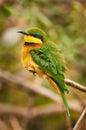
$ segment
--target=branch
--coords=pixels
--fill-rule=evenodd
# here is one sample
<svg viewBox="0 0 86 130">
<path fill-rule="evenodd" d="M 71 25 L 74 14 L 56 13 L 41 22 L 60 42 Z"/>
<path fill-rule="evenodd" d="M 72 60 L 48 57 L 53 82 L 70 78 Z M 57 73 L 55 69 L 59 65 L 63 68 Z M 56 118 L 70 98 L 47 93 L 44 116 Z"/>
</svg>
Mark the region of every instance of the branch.
<svg viewBox="0 0 86 130">
<path fill-rule="evenodd" d="M 4 123 L 0 118 L 0 130 L 7 130 L 8 128 L 6 124 L 7 123 Z"/>
<path fill-rule="evenodd" d="M 65 83 L 70 86 L 75 88 L 81 91 L 86 93 L 86 86 L 81 85 L 78 83 L 69 79 L 65 79 Z"/>
<path fill-rule="evenodd" d="M 84 117 L 85 115 L 86 117 L 86 107 L 81 114 L 78 120 L 73 129 L 74 130 L 78 130 L 78 128 L 80 125 Z"/>
<path fill-rule="evenodd" d="M 56 114 L 54 115 L 59 114 L 65 113 L 64 112 L 64 111 L 63 107 L 54 103 L 46 105 L 43 105 L 31 108 L 29 111 L 28 108 L 24 107 L 14 106 L 4 104 L 0 104 L 0 115 L 6 115 L 19 117 L 26 118 L 31 120 L 37 117 L 42 116 Z M 74 111 L 78 113 L 82 113 L 81 112 L 83 108 L 78 102 L 72 101 L 72 103 L 69 103 L 70 108 L 73 112 Z"/>
<path fill-rule="evenodd" d="M 28 82 L 26 80 L 17 76 L 12 75 L 12 74 L 1 70 L 0 73 L 0 78 L 1 82 L 6 82 L 8 84 L 15 84 L 10 86 L 13 87 L 17 87 L 17 88 L 25 90 L 27 92 L 32 92 L 43 95 L 43 96 L 48 98 L 60 104 L 61 105 L 62 105 L 62 101 L 60 96 L 54 93 L 50 90 L 46 88 L 45 88 L 40 85 L 40 87 L 37 86 L 37 84 L 35 85 L 31 82 L 30 81 L 28 85 Z M 75 86 L 73 85 L 77 86 L 76 84 L 78 83 L 76 83 L 73 81 L 66 79 L 65 78 L 65 81 L 68 85 Z M 83 85 L 79 85 L 79 83 L 78 86 L 81 86 Z"/>
<path fill-rule="evenodd" d="M 34 84 L 31 82 L 28 83 L 26 80 L 17 76 L 15 76 L 7 72 L 1 71 L 0 72 L 0 79 L 2 82 L 6 82 L 8 84 L 14 84 L 14 86 L 11 85 L 11 87 L 14 87 L 25 90 L 27 92 L 34 92 L 38 94 L 40 94 L 56 102 L 60 104 L 62 103 L 62 101 L 59 95 L 58 95 L 54 93 L 50 90 L 46 88 L 45 88 L 40 85 L 40 86 L 39 88 L 37 84 Z"/>
<path fill-rule="evenodd" d="M 8 84 L 15 84 L 10 86 L 13 87 L 17 87 L 17 88 L 25 90 L 27 92 L 35 92 L 35 93 L 43 95 L 43 96 L 48 98 L 58 103 L 62 106 L 63 103 L 61 97 L 58 95 L 54 93 L 50 90 L 46 89 L 48 88 L 41 87 L 43 86 L 38 87 L 37 84 L 35 86 L 33 83 L 29 82 L 29 85 L 27 81 L 24 81 L 26 80 L 17 76 L 15 76 L 9 73 L 4 71 L 0 71 L 0 78 L 1 82 L 6 82 Z M 67 81 L 69 80 L 65 80 L 68 82 L 66 83 L 71 83 Z M 73 82 L 71 85 L 74 86 Z M 64 107 L 63 109 L 65 109 Z"/>
<path fill-rule="evenodd" d="M 9 119 L 9 121 L 13 130 L 23 130 L 21 126 L 20 125 L 19 121 L 14 117 L 11 116 Z"/>
<path fill-rule="evenodd" d="M 40 86 L 39 89 L 36 89 L 37 86 L 35 84 L 35 86 L 31 83 L 29 81 L 29 85 L 28 86 L 28 82 L 21 78 L 13 75 L 10 73 L 0 70 L 0 80 L 1 80 L 5 82 L 9 83 L 9 82 L 18 86 L 18 88 L 21 88 L 27 90 L 25 91 L 29 91 L 39 93 L 45 96 L 50 98 L 51 100 L 53 97 L 53 93 L 47 89 L 43 88 L 44 87 Z M 65 79 L 65 83 L 70 86 L 76 88 L 81 91 L 86 93 L 86 86 L 81 85 L 78 83 L 69 79 Z M 60 99 L 58 95 L 58 101 L 57 100 L 57 96 L 53 98 L 55 99 L 53 100 L 57 101 L 58 103 Z M 47 96 L 47 90 L 49 92 Z M 46 89 L 46 93 L 45 92 Z M 50 95 L 51 93 L 51 97 Z"/>
<path fill-rule="evenodd" d="M 32 92 L 43 95 L 44 96 L 50 99 L 51 99 L 56 102 L 60 104 L 61 104 L 61 105 L 55 106 L 49 106 L 49 109 L 45 109 L 43 106 L 41 109 L 36 108 L 38 109 L 35 108 L 34 110 L 34 108 L 30 111 L 28 113 L 28 109 L 16 108 L 13 106 L 13 108 L 9 108 L 9 107 L 7 108 L 6 106 L 1 109 L 1 105 L 0 108 L 0 114 L 3 114 L 1 113 L 5 114 L 18 115 L 16 116 L 20 115 L 26 118 L 26 117 L 32 119 L 38 116 L 47 114 L 58 113 L 64 113 L 64 108 L 62 106 L 62 102 L 61 98 L 56 94 L 46 88 L 42 87 L 43 86 L 38 87 L 37 84 L 35 85 L 32 83 L 30 81 L 28 86 L 28 82 L 24 79 L 17 76 L 15 76 L 9 73 L 4 71 L 0 71 L 0 78 L 1 82 L 4 82 L 8 84 L 15 84 L 10 86 L 13 87 L 11 86 L 15 87 L 14 86 L 20 89 L 22 89 L 26 91 L 27 92 Z M 70 86 L 76 88 L 81 91 L 86 92 L 86 90 L 85 86 L 83 86 L 75 82 L 68 79 L 65 79 L 65 83 Z M 76 112 L 79 111 L 79 113 L 82 109 L 83 108 L 79 105 L 74 105 L 78 103 L 74 103 L 74 104 L 72 107 L 73 101 L 72 104 L 69 102 L 69 106 L 73 111 L 73 108 Z"/>
</svg>

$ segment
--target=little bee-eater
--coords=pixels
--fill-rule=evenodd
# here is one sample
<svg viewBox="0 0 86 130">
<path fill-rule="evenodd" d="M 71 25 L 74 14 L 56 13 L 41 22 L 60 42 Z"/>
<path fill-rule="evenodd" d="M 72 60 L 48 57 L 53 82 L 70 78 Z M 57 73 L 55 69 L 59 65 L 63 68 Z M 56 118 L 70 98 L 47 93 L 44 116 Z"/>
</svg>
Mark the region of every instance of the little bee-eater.
<svg viewBox="0 0 86 130">
<path fill-rule="evenodd" d="M 70 113 L 67 101 L 65 96 L 65 92 L 68 92 L 68 90 L 64 82 L 64 77 L 63 73 L 64 71 L 64 67 L 62 63 L 61 64 L 61 59 L 59 55 L 59 50 L 58 52 L 57 46 L 56 44 L 50 41 L 48 41 L 48 39 L 45 33 L 41 29 L 37 28 L 30 28 L 32 29 L 28 29 L 27 32 L 21 31 L 18 32 L 21 33 L 24 35 L 24 44 L 22 48 L 22 61 L 25 68 L 33 73 L 37 73 L 40 76 L 46 75 L 45 76 L 51 84 L 56 90 L 59 88 L 61 94 L 68 114 L 70 117 Z"/>
</svg>

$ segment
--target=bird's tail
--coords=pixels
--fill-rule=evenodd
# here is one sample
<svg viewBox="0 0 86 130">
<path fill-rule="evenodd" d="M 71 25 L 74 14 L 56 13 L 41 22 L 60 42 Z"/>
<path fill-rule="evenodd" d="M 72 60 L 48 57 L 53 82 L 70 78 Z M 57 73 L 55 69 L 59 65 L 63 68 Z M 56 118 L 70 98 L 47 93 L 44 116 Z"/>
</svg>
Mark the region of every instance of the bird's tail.
<svg viewBox="0 0 86 130">
<path fill-rule="evenodd" d="M 68 104 L 66 98 L 64 91 L 59 88 L 58 86 L 59 86 L 57 82 L 52 78 L 48 77 L 48 80 L 51 84 L 56 90 L 58 93 L 59 91 L 61 95 L 65 106 L 67 111 L 68 116 L 70 116 L 70 112 Z M 67 92 L 69 91 L 67 89 L 63 89 Z M 59 84 L 63 86 L 64 85 L 65 85 L 64 82 L 63 84 Z M 64 86 L 64 87 L 65 87 L 66 86 Z"/>
<path fill-rule="evenodd" d="M 67 102 L 66 97 L 64 92 L 61 92 L 61 95 L 65 106 L 67 111 L 68 116 L 70 116 L 70 112 L 69 107 Z"/>
</svg>

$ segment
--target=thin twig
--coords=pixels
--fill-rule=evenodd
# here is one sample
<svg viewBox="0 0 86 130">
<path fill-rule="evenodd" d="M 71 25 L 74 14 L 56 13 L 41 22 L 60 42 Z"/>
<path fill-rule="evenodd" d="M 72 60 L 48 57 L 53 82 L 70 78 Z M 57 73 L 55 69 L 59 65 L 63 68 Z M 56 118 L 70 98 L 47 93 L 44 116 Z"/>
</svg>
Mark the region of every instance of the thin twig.
<svg viewBox="0 0 86 130">
<path fill-rule="evenodd" d="M 67 126 L 67 130 L 72 130 L 72 126 L 70 117 L 66 114 L 68 113 L 65 113 L 66 124 Z"/>
<path fill-rule="evenodd" d="M 69 79 L 65 79 L 65 83 L 70 86 L 75 88 L 81 91 L 86 93 L 86 86 L 84 86 L 76 82 Z"/>
<path fill-rule="evenodd" d="M 7 123 L 4 123 L 0 118 L 0 130 L 7 130 L 8 128 L 6 124 Z"/>
<path fill-rule="evenodd" d="M 22 130 L 22 127 L 21 127 L 19 122 L 16 118 L 16 117 L 11 116 L 9 119 L 11 126 L 13 130 Z"/>
<path fill-rule="evenodd" d="M 78 128 L 80 125 L 84 117 L 85 115 L 86 117 L 86 107 L 81 114 L 78 120 L 73 129 L 74 130 L 78 130 Z"/>
</svg>

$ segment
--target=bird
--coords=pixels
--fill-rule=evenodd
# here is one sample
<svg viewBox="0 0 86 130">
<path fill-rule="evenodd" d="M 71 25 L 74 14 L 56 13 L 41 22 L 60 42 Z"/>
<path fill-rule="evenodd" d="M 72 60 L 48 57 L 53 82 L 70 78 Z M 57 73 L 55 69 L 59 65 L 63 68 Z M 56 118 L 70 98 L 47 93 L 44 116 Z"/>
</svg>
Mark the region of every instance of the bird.
<svg viewBox="0 0 86 130">
<path fill-rule="evenodd" d="M 56 90 L 56 91 L 60 90 L 59 91 L 62 97 L 64 104 L 65 105 L 68 116 L 70 116 L 70 111 L 65 94 L 66 91 L 68 93 L 69 91 L 64 81 L 64 74 L 65 68 L 62 62 L 59 50 L 58 49 L 57 44 L 49 40 L 47 35 L 42 29 L 35 27 L 31 27 L 33 28 L 30 28 L 25 31 L 18 31 L 18 33 L 20 33 L 24 35 L 24 43 L 21 50 L 22 50 L 21 53 L 22 61 L 23 65 L 26 69 L 34 74 L 36 73 L 37 74 L 41 77 L 45 76 L 46 78 L 50 83 Z"/>
</svg>

